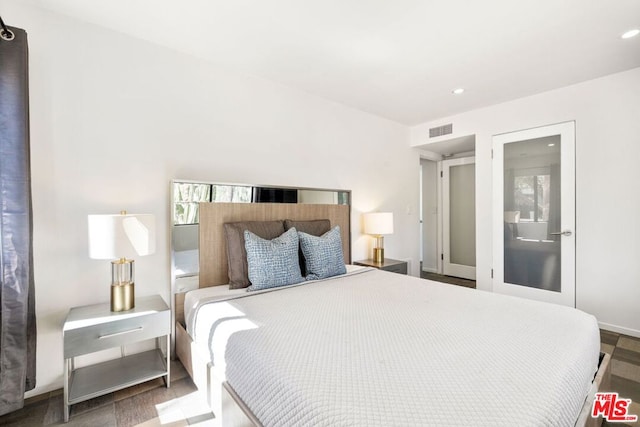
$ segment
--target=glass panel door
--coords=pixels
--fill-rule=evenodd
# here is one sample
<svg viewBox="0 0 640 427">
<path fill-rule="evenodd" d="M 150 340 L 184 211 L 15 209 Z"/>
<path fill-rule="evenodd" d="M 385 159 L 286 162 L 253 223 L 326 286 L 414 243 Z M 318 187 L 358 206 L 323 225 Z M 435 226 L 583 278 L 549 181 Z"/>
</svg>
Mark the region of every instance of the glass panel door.
<svg viewBox="0 0 640 427">
<path fill-rule="evenodd" d="M 575 221 L 574 168 L 574 122 L 500 135 L 494 137 L 494 195 L 498 196 L 494 204 L 494 291 L 573 306 L 575 305 L 575 242 L 573 234 Z"/>
</svg>

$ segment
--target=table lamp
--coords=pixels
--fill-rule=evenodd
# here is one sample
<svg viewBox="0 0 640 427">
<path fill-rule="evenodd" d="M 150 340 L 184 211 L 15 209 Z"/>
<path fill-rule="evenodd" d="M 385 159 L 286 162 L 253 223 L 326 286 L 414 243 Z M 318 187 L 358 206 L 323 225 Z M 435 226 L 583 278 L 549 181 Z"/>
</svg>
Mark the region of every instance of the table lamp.
<svg viewBox="0 0 640 427">
<path fill-rule="evenodd" d="M 389 212 L 377 212 L 375 213 L 368 213 L 364 215 L 364 233 L 374 235 L 376 238 L 376 243 L 373 252 L 373 260 L 377 263 L 384 263 L 384 247 L 383 235 L 393 234 L 393 213 Z"/>
<path fill-rule="evenodd" d="M 118 215 L 88 215 L 89 243 L 89 256 L 93 259 L 111 259 L 111 311 L 116 312 L 129 310 L 135 307 L 134 270 L 134 256 L 145 256 L 155 253 L 155 219 L 153 214 L 128 214 L 124 210 Z"/>
</svg>

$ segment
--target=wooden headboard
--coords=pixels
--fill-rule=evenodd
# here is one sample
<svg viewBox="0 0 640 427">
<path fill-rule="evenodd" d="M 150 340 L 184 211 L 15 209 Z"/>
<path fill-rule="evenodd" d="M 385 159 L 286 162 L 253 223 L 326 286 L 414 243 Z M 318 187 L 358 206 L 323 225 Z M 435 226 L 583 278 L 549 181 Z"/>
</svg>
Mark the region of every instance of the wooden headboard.
<svg viewBox="0 0 640 427">
<path fill-rule="evenodd" d="M 351 263 L 350 230 L 350 206 L 345 205 L 276 203 L 200 203 L 199 208 L 199 288 L 228 284 L 228 267 L 226 241 L 223 224 L 230 222 L 246 221 L 297 220 L 329 219 L 333 228 L 336 224 L 340 226 L 345 264 Z"/>
</svg>

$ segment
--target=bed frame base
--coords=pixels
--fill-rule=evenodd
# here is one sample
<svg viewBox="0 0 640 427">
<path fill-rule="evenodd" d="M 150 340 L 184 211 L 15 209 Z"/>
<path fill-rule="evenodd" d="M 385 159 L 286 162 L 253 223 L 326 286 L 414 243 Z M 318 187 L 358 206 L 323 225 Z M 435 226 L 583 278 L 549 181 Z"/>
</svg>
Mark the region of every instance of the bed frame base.
<svg viewBox="0 0 640 427">
<path fill-rule="evenodd" d="M 181 323 L 176 323 L 175 328 L 175 339 L 176 345 L 175 347 L 176 355 L 187 371 L 192 379 L 194 379 L 193 364 L 194 361 L 191 353 L 192 340 Z"/>
<path fill-rule="evenodd" d="M 583 406 L 575 426 L 582 427 L 601 427 L 603 420 L 602 416 L 595 418 L 591 417 L 591 412 L 595 398 L 595 393 L 599 391 L 610 391 L 611 362 L 611 356 L 607 353 L 601 353 L 600 363 L 590 390 L 586 400 Z"/>
<path fill-rule="evenodd" d="M 225 381 L 222 385 L 222 427 L 263 427 L 260 422 L 250 410 L 229 384 Z"/>
</svg>

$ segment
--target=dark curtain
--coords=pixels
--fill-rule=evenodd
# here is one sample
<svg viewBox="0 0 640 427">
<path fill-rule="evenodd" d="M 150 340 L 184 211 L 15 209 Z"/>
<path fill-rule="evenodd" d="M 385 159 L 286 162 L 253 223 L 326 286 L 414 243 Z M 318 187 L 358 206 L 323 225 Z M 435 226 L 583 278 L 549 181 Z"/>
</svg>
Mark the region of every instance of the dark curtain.
<svg viewBox="0 0 640 427">
<path fill-rule="evenodd" d="M 15 38 L 10 41 L 0 38 L 0 274 L 0 415 L 23 407 L 24 392 L 35 388 L 35 367 L 36 333 L 32 246 L 32 218 L 30 172 L 28 80 L 28 49 L 26 32 L 21 29 L 9 27 Z"/>
</svg>

